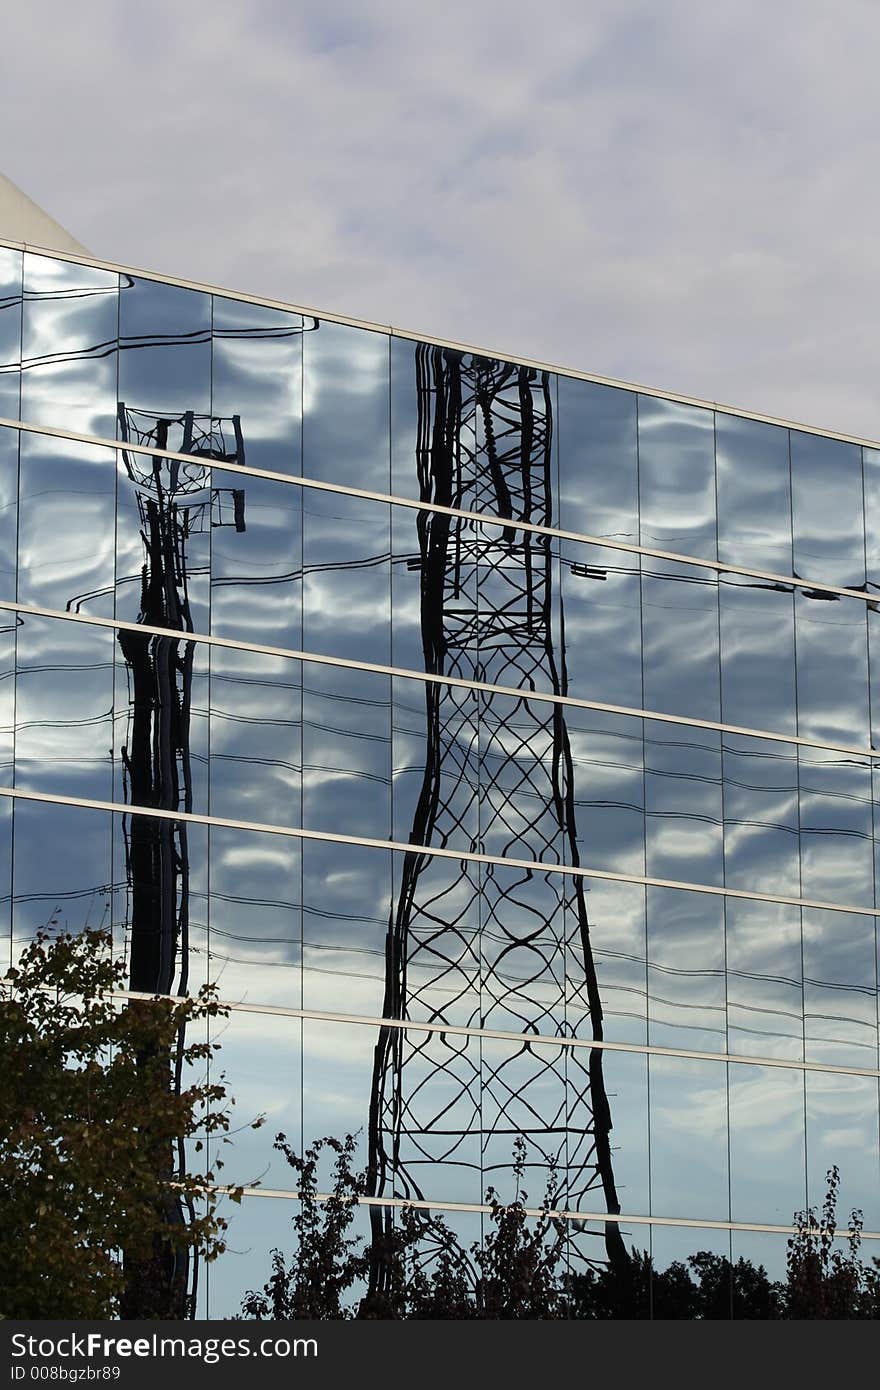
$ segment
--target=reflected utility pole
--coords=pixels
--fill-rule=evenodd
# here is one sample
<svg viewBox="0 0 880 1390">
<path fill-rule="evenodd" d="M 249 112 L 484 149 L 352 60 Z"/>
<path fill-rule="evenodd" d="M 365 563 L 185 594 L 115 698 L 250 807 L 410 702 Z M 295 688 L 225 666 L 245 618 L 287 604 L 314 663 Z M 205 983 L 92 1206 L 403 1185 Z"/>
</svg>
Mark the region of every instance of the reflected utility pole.
<svg viewBox="0 0 880 1390">
<path fill-rule="evenodd" d="M 225 524 L 245 531 L 244 490 L 212 488 L 210 468 L 123 449 L 122 460 L 136 493 L 143 548 L 139 623 L 183 633 L 192 632 L 187 549 L 191 536 Z M 121 749 L 126 800 L 134 805 L 184 812 L 193 810 L 190 735 L 194 643 L 176 637 L 118 630 L 118 642 L 131 679 L 129 737 Z M 133 992 L 186 995 L 189 972 L 190 864 L 186 822 L 134 813 L 124 820 L 129 906 L 129 985 Z M 163 1316 L 181 1319 L 194 1314 L 198 1268 L 171 1238 L 157 1243 L 152 1260 L 146 1263 L 123 1256 L 126 1281 L 122 1315 L 129 1318 L 150 1316 L 153 1308 L 167 1309 Z M 216 463 L 245 463 L 240 418 L 204 417 L 190 412 L 169 419 L 151 417 L 118 403 L 119 437 L 127 443 L 167 449 L 170 428 L 182 429 L 181 453 Z M 160 1143 L 155 1160 L 172 1183 L 175 1170 L 184 1171 L 183 1141 L 178 1139 L 176 1153 Z M 184 1225 L 193 1217 L 191 1205 L 170 1194 L 162 1214 L 170 1229 Z M 168 1084 L 179 1088 L 183 1036 L 178 1039 L 176 1076 L 169 1073 Z"/>
</svg>

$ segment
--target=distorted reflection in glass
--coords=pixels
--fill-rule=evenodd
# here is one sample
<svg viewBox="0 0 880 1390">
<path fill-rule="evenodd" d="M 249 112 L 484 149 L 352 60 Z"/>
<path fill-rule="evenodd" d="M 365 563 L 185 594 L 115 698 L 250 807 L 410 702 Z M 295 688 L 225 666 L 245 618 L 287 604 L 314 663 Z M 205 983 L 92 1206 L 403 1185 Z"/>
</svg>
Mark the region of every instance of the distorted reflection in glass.
<svg viewBox="0 0 880 1390">
<path fill-rule="evenodd" d="M 366 1165 L 368 1139 L 365 1128 L 372 1078 L 376 1030 L 368 1026 L 337 1022 L 331 1019 L 304 1018 L 302 1032 L 302 1134 L 306 1142 L 325 1136 L 343 1137 L 349 1133 L 358 1137 L 353 1167 L 357 1172 Z"/>
<path fill-rule="evenodd" d="M 116 456 L 116 582 L 115 615 L 125 621 L 204 633 L 209 630 L 212 531 L 215 519 L 222 525 L 221 500 L 214 494 L 207 469 L 200 463 L 182 465 L 126 449 Z"/>
<path fill-rule="evenodd" d="M 644 706 L 641 645 L 642 600 L 639 556 L 565 540 L 552 541 L 559 552 L 560 594 L 558 619 L 561 631 L 561 673 L 563 691 L 576 697 L 636 708 Z"/>
<path fill-rule="evenodd" d="M 301 663 L 260 653 L 216 647 L 210 649 L 210 713 L 211 813 L 218 816 L 289 826 L 301 825 L 302 726 L 301 703 Z"/>
<path fill-rule="evenodd" d="M 788 1237 L 781 1234 L 733 1230 L 731 1234 L 732 1259 L 734 1270 L 733 1316 L 737 1319 L 765 1319 L 779 1317 L 775 1285 L 785 1285 L 787 1278 Z"/>
<path fill-rule="evenodd" d="M 862 448 L 865 525 L 866 560 L 868 591 L 876 593 L 880 578 L 880 450 Z"/>
<path fill-rule="evenodd" d="M 636 395 L 630 392 L 561 375 L 556 378 L 558 400 L 557 423 L 560 481 L 560 525 L 563 529 L 630 543 L 638 543 L 638 455 Z"/>
<path fill-rule="evenodd" d="M 210 974 L 222 999 L 237 1002 L 257 1002 L 293 1008 L 302 1007 L 301 843 L 292 837 L 214 826 L 210 828 Z"/>
<path fill-rule="evenodd" d="M 112 826 L 112 909 L 114 945 L 124 959 L 130 989 L 150 993 L 195 993 L 209 978 L 208 933 L 208 827 L 134 813 L 126 815 L 114 814 Z M 127 800 L 125 790 L 115 793 L 118 801 Z"/>
<path fill-rule="evenodd" d="M 797 681 L 798 733 L 803 737 L 867 747 L 870 738 L 866 606 L 861 600 L 836 597 L 819 590 L 803 589 L 797 591 L 795 601 Z"/>
<path fill-rule="evenodd" d="M 800 909 L 791 905 L 728 898 L 725 903 L 728 1026 L 728 1050 L 734 1054 L 798 1060 L 803 1059 L 803 977 Z"/>
<path fill-rule="evenodd" d="M 870 602 L 866 605 L 869 659 L 869 676 L 872 690 L 876 688 L 875 684 L 880 677 L 880 622 L 876 605 Z M 875 699 L 870 702 L 871 710 L 870 747 L 874 749 L 880 749 L 880 701 Z"/>
<path fill-rule="evenodd" d="M 778 426 L 717 412 L 715 417 L 718 523 L 718 559 L 732 565 L 761 569 L 785 575 L 792 573 L 791 496 L 788 430 Z"/>
<path fill-rule="evenodd" d="M 712 572 L 646 557 L 643 561 L 642 588 L 643 690 L 644 708 L 713 721 L 720 720 L 719 628 L 717 576 Z"/>
<path fill-rule="evenodd" d="M 605 1202 L 605 1192 L 614 1192 L 618 1209 L 628 1215 L 647 1215 L 649 1210 L 648 1061 L 647 1056 L 608 1049 L 601 1051 L 601 1076 L 610 1111 L 610 1157 L 607 1164 L 597 1163 L 598 1155 L 591 1155 L 590 1150 L 595 1141 L 596 1115 L 591 1105 L 588 1073 L 599 1065 L 599 1053 L 580 1048 L 569 1050 L 566 1068 L 568 1116 L 567 1199 L 571 1209 L 597 1211 L 613 1208 Z"/>
<path fill-rule="evenodd" d="M 649 1016 L 649 1040 L 652 1044 L 676 1048 L 722 1052 L 726 1050 L 726 1015 L 723 900 L 717 896 L 649 886 L 647 893 Z"/>
<path fill-rule="evenodd" d="M 307 488 L 303 497 L 303 649 L 358 660 L 384 663 L 390 661 L 390 510 L 386 505 Z"/>
<path fill-rule="evenodd" d="M 647 975 L 645 905 L 645 886 L 594 879 L 583 882 L 585 912 L 581 912 L 575 879 L 565 879 L 566 909 L 566 1027 L 572 1035 L 582 1039 L 597 1038 L 613 1041 L 643 1044 L 647 1041 Z M 585 927 L 589 952 L 585 953 Z"/>
<path fill-rule="evenodd" d="M 303 335 L 303 472 L 307 476 L 388 494 L 390 488 L 389 381 L 389 336 L 323 320 L 313 320 L 309 331 Z"/>
<path fill-rule="evenodd" d="M 115 480 L 115 456 L 112 450 L 55 438 L 22 433 L 20 451 L 19 520 L 18 547 L 19 577 L 18 600 L 28 603 L 107 616 L 113 615 Z"/>
<path fill-rule="evenodd" d="M 12 919 L 12 827 L 14 802 L 12 798 L 0 797 L 0 969 L 4 974 L 13 962 Z"/>
<path fill-rule="evenodd" d="M 553 863 L 572 862 L 573 849 L 560 816 L 560 800 L 573 780 L 568 767 L 560 765 L 560 755 L 564 756 L 564 743 L 559 736 L 559 718 L 564 712 L 548 702 L 485 694 L 480 696 L 478 728 L 481 790 L 480 811 L 482 851 L 491 855 Z"/>
<path fill-rule="evenodd" d="M 414 341 L 391 335 L 389 342 L 390 366 L 390 413 L 391 493 L 397 496 L 416 499 L 421 498 L 421 483 L 417 462 L 417 450 L 423 445 L 420 437 L 419 416 L 419 364 L 424 360 L 425 348 Z"/>
<path fill-rule="evenodd" d="M 804 748 L 800 754 L 800 820 L 802 896 L 818 900 L 865 905 L 873 904 L 873 812 L 870 764 L 865 760 L 820 749 Z"/>
<path fill-rule="evenodd" d="M 210 611 L 211 633 L 222 637 L 296 649 L 302 645 L 302 516 L 303 496 L 301 488 L 215 469 L 205 476 L 206 489 L 203 499 L 206 522 L 210 505 Z"/>
<path fill-rule="evenodd" d="M 496 1102 L 489 1086 L 496 1058 L 486 1056 L 486 1040 L 448 1033 L 422 1033 L 410 1028 L 390 1040 L 403 1072 L 403 1084 L 397 1094 L 371 1089 L 371 1100 L 378 1103 L 379 1127 L 370 1126 L 370 1151 L 380 1170 L 389 1162 L 393 1171 L 394 1195 L 412 1198 L 431 1197 L 441 1201 L 481 1202 L 490 1181 L 491 1157 L 481 1153 L 481 1137 L 487 1127 L 481 1117 L 486 1110 L 494 1110 Z M 392 1112 L 393 1100 L 400 1101 L 399 1117 Z"/>
<path fill-rule="evenodd" d="M 804 1123 L 804 1071 L 795 1068 L 753 1066 L 737 1063 L 729 1067 L 731 1219 L 738 1222 L 768 1224 L 789 1224 L 793 1213 L 803 1207 L 806 1195 Z"/>
<path fill-rule="evenodd" d="M 392 685 L 393 703 L 393 816 L 392 839 L 423 844 L 437 836 L 437 843 L 470 851 L 478 848 L 480 808 L 479 798 L 478 723 L 480 695 L 477 691 L 394 678 Z M 439 750 L 433 746 L 434 723 L 439 709 L 444 713 L 439 726 Z"/>
<path fill-rule="evenodd" d="M 305 840 L 302 845 L 303 887 L 303 1008 L 383 1017 L 384 972 L 390 905 L 392 863 L 390 853 L 356 845 L 341 845 L 330 842 Z"/>
<path fill-rule="evenodd" d="M 797 733 L 797 700 L 795 678 L 794 601 L 791 589 L 763 581 L 728 575 L 722 578 L 719 591 L 721 660 L 721 718 L 725 723 L 789 734 Z"/>
<path fill-rule="evenodd" d="M 109 812 L 17 799 L 13 817 L 12 912 L 13 961 L 39 929 L 55 923 L 59 929 L 74 933 L 90 928 L 109 928 L 110 918 L 112 818 Z"/>
<path fill-rule="evenodd" d="M 111 630 L 21 614 L 18 622 L 15 691 L 16 785 L 31 790 L 107 800 L 113 796 L 113 678 L 115 635 Z"/>
<path fill-rule="evenodd" d="M 649 1057 L 650 1097 L 650 1147 L 652 1215 L 727 1220 L 729 1216 L 727 1096 L 727 1065 L 720 1062 L 656 1056 Z"/>
<path fill-rule="evenodd" d="M 514 1032 L 553 1033 L 561 1016 L 565 992 L 565 958 L 563 948 L 573 912 L 566 902 L 566 886 L 561 875 L 550 872 L 540 873 L 498 863 L 482 866 L 481 941 L 484 971 L 482 986 L 484 1027 Z"/>
<path fill-rule="evenodd" d="M 299 1241 L 292 1221 L 302 1212 L 299 1203 L 291 1198 L 264 1196 L 258 1188 L 253 1194 L 246 1190 L 242 1201 L 236 1205 L 231 1198 L 221 1198 L 217 1211 L 229 1223 L 225 1238 L 227 1249 L 221 1258 L 205 1266 L 200 1273 L 200 1288 L 206 1293 L 207 1316 L 214 1321 L 241 1317 L 242 1303 L 248 1293 L 262 1291 L 273 1275 L 273 1252 L 277 1249 L 283 1253 L 288 1270 L 295 1261 Z M 369 1236 L 369 1214 L 366 1209 L 355 1207 L 349 1235 L 361 1245 Z M 319 1179 L 323 1191 L 333 1184 L 329 1164 L 321 1167 Z M 352 1289 L 352 1302 L 356 1304 L 366 1287 L 357 1281 Z M 303 1144 L 292 1140 L 293 1146 L 300 1153 Z M 294 1169 L 287 1169 L 292 1180 Z"/>
<path fill-rule="evenodd" d="M 714 417 L 712 411 L 640 394 L 638 401 L 639 471 L 641 543 L 646 546 L 715 559 L 717 554 L 714 443 Z"/>
<path fill-rule="evenodd" d="M 722 886 L 723 880 L 722 805 L 720 733 L 713 731 L 645 720 L 645 791 L 646 869 L 649 876 L 674 880 Z"/>
<path fill-rule="evenodd" d="M 21 410 L 22 420 L 112 439 L 116 435 L 117 393 L 117 333 L 119 277 L 116 272 L 82 265 L 25 252 L 23 280 Z"/>
<path fill-rule="evenodd" d="M 214 295 L 212 305 L 211 415 L 239 421 L 244 447 L 238 462 L 254 467 L 300 475 L 302 456 L 302 334 L 314 330 L 314 320 L 295 313 Z"/>
<path fill-rule="evenodd" d="M 635 874 L 645 874 L 643 721 L 598 711 L 566 707 L 565 716 L 572 762 L 574 813 L 580 862 L 587 866 Z"/>
<path fill-rule="evenodd" d="M 824 1182 L 827 1171 L 836 1165 L 840 1176 L 837 1216 L 840 1227 L 846 1227 L 853 1209 L 861 1211 L 865 1230 L 880 1231 L 880 1160 L 878 1156 L 877 1138 L 880 1115 L 878 1111 L 878 1081 L 876 1076 L 860 1076 L 814 1071 L 806 1074 L 807 1167 L 809 1178 L 809 1201 L 818 1205 L 824 1194 Z M 874 1248 L 872 1244 L 865 1252 L 869 1259 Z"/>
<path fill-rule="evenodd" d="M 17 558 L 18 494 L 19 481 L 18 474 L 19 432 L 10 428 L 0 428 L 0 597 L 14 600 L 17 590 Z"/>
<path fill-rule="evenodd" d="M 119 303 L 119 373 L 118 396 L 122 437 L 133 437 L 135 429 L 152 436 L 142 442 L 190 453 L 192 437 L 206 427 L 211 415 L 211 295 L 158 281 L 124 275 L 121 279 Z"/>
<path fill-rule="evenodd" d="M 798 897 L 801 890 L 799 849 L 798 748 L 790 744 L 729 734 L 722 735 L 724 787 L 724 869 L 726 886 L 743 891 L 755 891 Z"/>
<path fill-rule="evenodd" d="M 864 530 L 861 452 L 858 446 L 834 439 L 791 430 L 792 511 L 794 534 L 794 574 L 808 580 L 858 588 L 865 584 L 865 534 Z"/>
<path fill-rule="evenodd" d="M 590 1127 L 589 1102 L 581 1096 L 566 1095 L 567 1050 L 551 1045 L 483 1038 L 481 1042 L 482 1084 L 475 1097 L 484 1132 L 482 1160 L 484 1185 L 495 1188 L 501 1201 L 508 1202 L 516 1199 L 513 1136 L 521 1136 L 525 1143 L 524 1164 L 525 1187 L 537 1206 L 542 1204 L 552 1169 L 556 1169 L 560 1205 L 570 1206 L 569 1181 L 590 1189 L 592 1182 L 599 1183 L 585 1134 L 581 1153 L 577 1149 L 578 1133 Z M 585 1160 L 590 1173 L 579 1171 Z"/>
<path fill-rule="evenodd" d="M 0 247 L 0 416 L 15 419 L 19 418 L 22 296 L 22 253 L 6 247 Z"/>
<path fill-rule="evenodd" d="M 802 919 L 804 961 L 805 1056 L 808 1061 L 863 1067 L 877 1067 L 877 1004 L 876 919 L 872 916 L 820 909 L 804 909 Z"/>
<path fill-rule="evenodd" d="M 480 903 L 480 866 L 466 861 L 410 853 L 393 855 L 393 897 L 385 948 L 385 973 L 381 1012 L 400 1010 L 405 999 L 407 1017 L 459 1026 L 482 1027 Z"/>
<path fill-rule="evenodd" d="M 391 677 L 373 673 L 309 663 L 304 665 L 303 710 L 303 824 L 310 829 L 375 838 L 391 837 Z"/>
<path fill-rule="evenodd" d="M 223 1164 L 218 1181 L 232 1185 L 259 1182 L 263 1187 L 296 1190 L 297 1175 L 271 1142 L 279 1132 L 285 1134 L 294 1149 L 299 1152 L 301 1132 L 302 1081 L 301 1020 L 232 1009 L 227 1016 L 208 1020 L 210 1042 L 219 1048 L 210 1063 L 209 1080 L 216 1081 L 215 1072 L 223 1071 L 227 1094 L 235 1101 L 226 1143 L 221 1132 L 209 1142 L 209 1156 L 215 1164 L 219 1157 Z M 265 1123 L 258 1129 L 251 1127 L 262 1116 Z"/>
<path fill-rule="evenodd" d="M 456 522 L 454 534 L 443 515 L 396 507 L 391 508 L 393 549 L 391 561 L 392 606 L 391 662 L 397 667 L 435 672 L 470 680 L 487 678 L 480 670 L 475 621 L 478 610 L 478 563 L 484 530 L 472 522 Z"/>
<path fill-rule="evenodd" d="M 11 787 L 14 783 L 15 699 L 16 669 L 16 630 L 20 620 L 17 614 L 0 609 L 0 786 Z M 0 935 L 2 935 L 2 918 L 0 918 Z"/>
<path fill-rule="evenodd" d="M 652 1266 L 651 1291 L 651 1317 L 656 1320 L 684 1320 L 696 1317 L 722 1320 L 730 1318 L 735 1281 L 730 1262 L 731 1232 L 712 1228 L 654 1225 L 650 1227 L 650 1250 Z M 703 1269 L 707 1274 L 704 1288 Z"/>
</svg>

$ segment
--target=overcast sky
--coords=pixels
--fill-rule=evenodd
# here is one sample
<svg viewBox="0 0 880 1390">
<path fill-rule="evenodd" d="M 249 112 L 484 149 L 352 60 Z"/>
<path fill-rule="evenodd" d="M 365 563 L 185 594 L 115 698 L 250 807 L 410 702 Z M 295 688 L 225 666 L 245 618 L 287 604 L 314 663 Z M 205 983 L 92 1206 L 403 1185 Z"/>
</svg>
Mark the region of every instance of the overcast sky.
<svg viewBox="0 0 880 1390">
<path fill-rule="evenodd" d="M 877 0 L 485 0 L 101 0 L 34 0 L 5 8 L 0 66 L 1 168 L 97 256 L 847 431 L 880 438 L 880 86 L 876 78 L 880 9 Z"/>
</svg>

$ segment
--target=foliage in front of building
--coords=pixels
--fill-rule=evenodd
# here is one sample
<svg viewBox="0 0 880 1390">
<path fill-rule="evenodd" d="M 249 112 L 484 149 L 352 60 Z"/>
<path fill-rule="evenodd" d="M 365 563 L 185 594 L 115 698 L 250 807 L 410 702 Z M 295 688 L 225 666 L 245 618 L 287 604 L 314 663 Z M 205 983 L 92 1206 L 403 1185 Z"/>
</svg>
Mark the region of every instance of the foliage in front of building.
<svg viewBox="0 0 880 1390">
<path fill-rule="evenodd" d="M 526 1148 L 521 1137 L 514 1144 L 513 1171 L 518 1195 L 504 1204 L 491 1187 L 487 1193 L 487 1228 L 483 1240 L 465 1247 L 440 1215 L 414 1206 L 400 1206 L 393 1224 L 374 1223 L 371 1239 L 358 1241 L 352 1233 L 359 1198 L 367 1195 L 366 1175 L 353 1170 L 356 1137 L 318 1139 L 300 1157 L 280 1134 L 274 1143 L 295 1171 L 301 1201 L 292 1220 L 293 1255 L 273 1250 L 271 1272 L 262 1289 L 249 1291 L 242 1303 L 242 1317 L 260 1320 L 335 1319 L 731 1319 L 875 1319 L 880 1317 L 880 1260 L 863 1261 L 861 1250 L 862 1215 L 854 1210 L 844 1240 L 837 1238 L 838 1169 L 828 1171 L 826 1196 L 821 1211 L 810 1208 L 794 1214 L 795 1233 L 788 1240 L 786 1279 L 774 1282 L 763 1266 L 703 1250 L 658 1270 L 647 1251 L 633 1247 L 623 1262 L 586 1261 L 568 1220 L 554 1215 L 561 1195 L 552 1169 L 538 1216 L 530 1215 L 524 1183 Z M 331 1192 L 319 1198 L 319 1169 L 323 1154 L 332 1155 Z"/>
<path fill-rule="evenodd" d="M 214 1182 L 219 1163 L 198 1173 L 186 1166 L 186 1154 L 203 1155 L 206 1136 L 222 1138 L 229 1125 L 228 1098 L 222 1076 L 208 1084 L 203 1078 L 211 1049 L 203 1022 L 221 1012 L 209 987 L 194 998 L 122 1000 L 119 996 L 127 981 L 125 962 L 113 957 L 110 935 L 90 928 L 75 935 L 41 930 L 0 984 L 0 1314 L 7 1318 L 164 1318 L 190 1315 L 196 1261 L 215 1259 L 224 1249 L 225 1221 L 205 1183 Z"/>
</svg>

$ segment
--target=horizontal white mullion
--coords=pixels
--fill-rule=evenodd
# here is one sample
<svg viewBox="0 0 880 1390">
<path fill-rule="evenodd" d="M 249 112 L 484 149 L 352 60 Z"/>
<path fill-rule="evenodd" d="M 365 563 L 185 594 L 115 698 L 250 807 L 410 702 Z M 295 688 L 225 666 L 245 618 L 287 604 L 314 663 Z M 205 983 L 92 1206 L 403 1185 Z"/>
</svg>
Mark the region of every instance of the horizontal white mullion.
<svg viewBox="0 0 880 1390">
<path fill-rule="evenodd" d="M 880 1078 L 880 1068 L 867 1068 L 701 1050 L 679 1049 L 655 1045 L 516 1032 L 466 1025 L 454 1025 L 426 1020 L 394 1019 L 380 1016 L 352 1014 L 243 1001 L 217 1000 L 221 1010 L 295 1019 L 431 1034 L 436 1033 L 575 1050 L 601 1050 L 688 1060 L 702 1060 L 753 1066 L 757 1065 L 792 1070 Z M 128 990 L 113 991 L 112 997 L 122 1000 L 149 1000 L 163 997 L 179 1004 L 181 996 L 162 996 Z"/>
<path fill-rule="evenodd" d="M 30 243 L 0 238 L 0 245 L 23 252 L 192 290 L 233 300 L 382 334 L 476 355 L 561 376 L 713 411 L 880 451 L 880 443 L 864 437 L 827 429 L 661 388 L 642 385 L 569 367 L 564 367 L 496 349 L 477 346 L 410 330 L 256 295 L 72 252 L 53 249 Z"/>
<path fill-rule="evenodd" d="M 557 1219 L 569 1222 L 611 1223 L 621 1225 L 639 1225 L 791 1235 L 799 1231 L 795 1226 L 710 1219 L 619 1214 L 578 1210 L 523 1207 L 524 1214 L 529 1217 Z M 405 1208 L 426 1211 L 442 1211 L 483 1214 L 491 1214 L 493 1209 L 489 1204 L 411 1199 L 388 1196 L 360 1196 L 355 1204 L 370 1207 L 384 1207 Z M 261 1197 L 300 1201 L 300 1192 L 295 1189 L 275 1189 L 243 1186 L 244 1197 Z M 232 1186 L 207 1184 L 202 1189 L 224 1195 L 240 1190 Z M 867 1240 L 880 1240 L 880 1231 L 861 1231 L 860 1238 Z M 314 1193 L 313 1200 L 323 1202 L 335 1199 L 332 1193 Z M 836 1239 L 849 1240 L 847 1228 L 837 1228 Z M 809 1228 L 818 1233 L 820 1227 Z"/>
<path fill-rule="evenodd" d="M 136 453 L 256 478 L 462 519 L 475 524 L 531 533 L 713 571 L 787 586 L 793 589 L 810 589 L 871 603 L 880 601 L 880 592 L 873 594 L 811 579 L 723 563 L 719 561 L 552 527 L 515 518 L 457 508 L 309 477 L 204 458 L 198 455 L 188 454 L 16 420 L 0 416 L 0 427 L 111 449 L 119 452 Z"/>
<path fill-rule="evenodd" d="M 407 854 L 516 869 L 542 874 L 548 873 L 600 881 L 619 882 L 699 893 L 717 897 L 771 903 L 803 908 L 880 917 L 880 908 L 787 896 L 610 871 L 581 866 L 557 864 L 414 843 L 372 838 L 270 823 L 256 822 L 182 811 L 0 786 L 0 796 L 45 804 L 55 804 L 127 815 L 267 834 L 308 841 L 356 846 Z"/>
<path fill-rule="evenodd" d="M 872 748 L 811 739 L 806 737 L 620 705 L 550 692 L 503 685 L 342 657 L 153 625 L 65 610 L 0 598 L 0 610 L 32 615 L 111 629 L 141 633 L 217 647 L 344 669 L 350 669 L 416 681 L 500 695 L 524 702 L 541 702 L 664 723 L 679 727 L 704 729 L 726 734 L 845 754 L 871 760 L 880 758 L 880 753 Z"/>
</svg>

